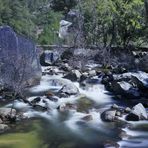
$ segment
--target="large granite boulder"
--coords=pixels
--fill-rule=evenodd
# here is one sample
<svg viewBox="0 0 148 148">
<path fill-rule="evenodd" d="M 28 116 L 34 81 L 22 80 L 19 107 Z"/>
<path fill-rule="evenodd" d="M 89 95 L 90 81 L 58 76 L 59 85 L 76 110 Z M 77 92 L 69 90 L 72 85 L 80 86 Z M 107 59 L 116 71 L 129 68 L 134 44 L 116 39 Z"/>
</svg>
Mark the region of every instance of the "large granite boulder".
<svg viewBox="0 0 148 148">
<path fill-rule="evenodd" d="M 32 41 L 26 38 L 15 33 L 12 28 L 8 26 L 3 26 L 5 27 L 0 27 L 0 77 L 1 83 L 12 87 L 15 88 L 23 86 L 34 85 L 40 80 L 42 74 L 41 71 L 41 67 L 39 61 L 37 49 Z"/>
</svg>

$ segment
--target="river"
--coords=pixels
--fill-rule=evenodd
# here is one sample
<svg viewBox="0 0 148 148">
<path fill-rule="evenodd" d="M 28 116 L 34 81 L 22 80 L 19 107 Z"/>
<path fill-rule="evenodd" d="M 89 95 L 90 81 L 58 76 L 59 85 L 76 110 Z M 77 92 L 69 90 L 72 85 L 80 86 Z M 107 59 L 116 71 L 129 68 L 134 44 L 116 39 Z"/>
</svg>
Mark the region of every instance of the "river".
<svg viewBox="0 0 148 148">
<path fill-rule="evenodd" d="M 106 109 L 110 106 L 115 103 L 119 105 L 126 106 L 127 104 L 113 99 L 113 97 L 110 93 L 106 91 L 104 87 L 101 83 L 95 84 L 88 84 L 85 88 L 81 87 L 79 83 L 73 83 L 79 90 L 80 94 L 75 96 L 71 96 L 68 98 L 62 98 L 55 102 L 48 100 L 48 106 L 50 107 L 50 111 L 45 112 L 37 111 L 32 108 L 24 103 L 16 100 L 14 106 L 17 110 L 24 111 L 24 115 L 28 118 L 21 121 L 18 121 L 16 125 L 12 126 L 14 127 L 6 133 L 0 135 L 0 148 L 90 148 L 113 147 L 144 148 L 148 148 L 148 121 L 128 122 L 121 119 L 121 122 L 103 122 L 100 117 L 100 113 Z M 40 85 L 35 86 L 29 89 L 31 96 L 28 97 L 28 100 L 38 96 L 45 98 L 42 96 L 43 92 L 49 91 L 54 91 L 60 88 L 59 86 L 51 85 L 49 82 L 50 79 L 60 79 L 62 75 L 54 76 L 45 75 L 42 78 Z M 64 112 L 58 112 L 57 107 L 63 103 L 67 103 L 80 104 L 78 111 L 72 109 Z M 82 120 L 86 115 L 91 115 L 92 119 L 87 121 Z M 5 106 L 12 106 L 9 104 Z M 39 103 L 42 105 L 42 101 Z"/>
</svg>

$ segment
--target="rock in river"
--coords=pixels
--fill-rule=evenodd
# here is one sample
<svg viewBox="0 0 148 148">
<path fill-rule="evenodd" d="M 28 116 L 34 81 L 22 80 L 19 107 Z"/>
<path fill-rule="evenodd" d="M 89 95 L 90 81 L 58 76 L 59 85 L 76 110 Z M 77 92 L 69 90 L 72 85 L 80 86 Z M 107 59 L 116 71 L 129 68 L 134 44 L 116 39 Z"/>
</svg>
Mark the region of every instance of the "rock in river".
<svg viewBox="0 0 148 148">
<path fill-rule="evenodd" d="M 60 88 L 57 93 L 60 97 L 60 94 L 64 94 L 63 93 L 67 95 L 77 95 L 79 92 L 78 88 L 70 81 L 65 79 L 59 78 L 52 78 L 54 79 L 49 79 L 48 81 L 50 86 L 54 86 Z"/>
<path fill-rule="evenodd" d="M 87 115 L 83 117 L 82 120 L 88 122 L 88 121 L 92 121 L 93 119 L 92 115 Z"/>
<path fill-rule="evenodd" d="M 16 116 L 16 110 L 15 109 L 7 108 L 0 108 L 0 116 L 2 117 L 6 117 L 11 114 L 11 116 Z"/>
<path fill-rule="evenodd" d="M 67 79 L 68 79 L 72 81 L 78 81 L 80 79 L 81 75 L 81 73 L 77 70 L 72 70 L 72 71 L 68 73 L 68 74 L 63 77 Z"/>
<path fill-rule="evenodd" d="M 112 109 L 111 109 L 104 111 L 101 115 L 101 119 L 104 121 L 109 122 L 113 122 L 115 119 L 116 114 L 116 110 Z"/>
<path fill-rule="evenodd" d="M 126 120 L 131 121 L 132 121 L 147 120 L 148 118 L 148 116 L 146 110 L 142 104 L 140 103 L 136 105 L 132 108 L 132 109 L 130 113 L 127 115 Z"/>
</svg>

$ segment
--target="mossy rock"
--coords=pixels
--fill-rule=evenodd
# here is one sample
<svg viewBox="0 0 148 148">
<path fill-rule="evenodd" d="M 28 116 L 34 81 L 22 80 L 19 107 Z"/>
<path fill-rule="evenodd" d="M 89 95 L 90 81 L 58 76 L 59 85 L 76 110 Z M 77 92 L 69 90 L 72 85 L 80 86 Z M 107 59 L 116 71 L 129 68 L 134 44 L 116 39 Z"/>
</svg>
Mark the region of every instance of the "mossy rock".
<svg viewBox="0 0 148 148">
<path fill-rule="evenodd" d="M 43 144 L 43 142 L 40 137 L 39 138 L 38 131 L 42 130 L 40 129 L 41 127 L 37 124 L 39 123 L 34 123 L 32 128 L 33 129 L 26 132 L 25 131 L 21 132 L 9 133 L 1 135 L 0 136 L 0 148 L 42 148 L 40 147 L 44 148 L 47 148 L 47 146 Z"/>
<path fill-rule="evenodd" d="M 80 98 L 77 102 L 77 111 L 82 112 L 86 112 L 90 109 L 93 108 L 94 104 L 94 102 L 88 98 L 84 97 Z"/>
</svg>

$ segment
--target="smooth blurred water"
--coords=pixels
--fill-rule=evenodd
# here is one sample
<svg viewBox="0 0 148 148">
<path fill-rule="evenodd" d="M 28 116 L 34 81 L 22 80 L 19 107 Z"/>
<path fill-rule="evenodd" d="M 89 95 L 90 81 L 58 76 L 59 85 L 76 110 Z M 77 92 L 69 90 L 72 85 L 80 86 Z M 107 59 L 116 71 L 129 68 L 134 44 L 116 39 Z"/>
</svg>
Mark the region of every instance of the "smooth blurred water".
<svg viewBox="0 0 148 148">
<path fill-rule="evenodd" d="M 26 127 L 23 122 L 19 122 L 19 126 L 23 128 L 23 133 L 28 127 L 32 127 L 30 130 L 34 130 L 37 134 L 39 138 L 38 140 L 44 144 L 40 147 L 53 148 L 97 148 L 104 147 L 104 145 L 108 144 L 108 147 L 114 147 L 115 144 L 121 147 L 126 147 L 131 148 L 135 147 L 146 148 L 148 147 L 148 121 L 136 122 L 125 122 L 122 118 L 123 122 L 119 122 L 109 123 L 103 122 L 100 117 L 101 112 L 110 107 L 113 103 L 122 104 L 119 102 L 113 100 L 111 95 L 105 90 L 103 85 L 99 84 L 95 85 L 88 85 L 85 89 L 80 87 L 78 83 L 74 83 L 75 86 L 77 86 L 80 92 L 80 95 L 72 96 L 68 98 L 62 98 L 55 102 L 47 100 L 48 106 L 50 107 L 50 111 L 46 112 L 42 112 L 36 111 L 30 107 L 30 106 L 18 101 L 15 102 L 15 108 L 25 111 L 24 115 L 31 119 L 35 118 L 37 120 L 29 120 L 30 124 Z M 85 98 L 87 101 L 91 101 L 93 105 L 89 108 L 87 112 L 80 112 L 73 110 L 63 112 L 59 112 L 57 109 L 58 106 L 64 103 L 78 103 L 81 98 Z M 46 98 L 42 96 L 43 92 L 50 90 L 57 90 L 61 88 L 49 83 L 49 79 L 55 78 L 55 76 L 43 76 L 41 84 L 30 89 L 30 93 L 35 93 L 35 95 L 40 95 L 42 99 Z M 88 115 L 92 115 L 93 120 L 87 121 L 82 120 L 83 116 L 84 117 Z M 36 121 L 41 130 L 36 129 L 31 126 Z M 20 131 L 14 129 L 12 135 Z M 126 132 L 126 136 L 120 136 L 122 132 Z M 27 99 L 32 99 L 37 96 L 33 96 Z M 41 100 L 40 104 L 41 106 L 43 102 Z M 56 80 L 59 77 L 61 76 L 56 76 Z M 28 122 L 28 120 L 24 121 L 24 122 Z M 11 145 L 7 146 L 11 148 Z M 33 146 L 29 148 L 34 148 Z"/>
</svg>

